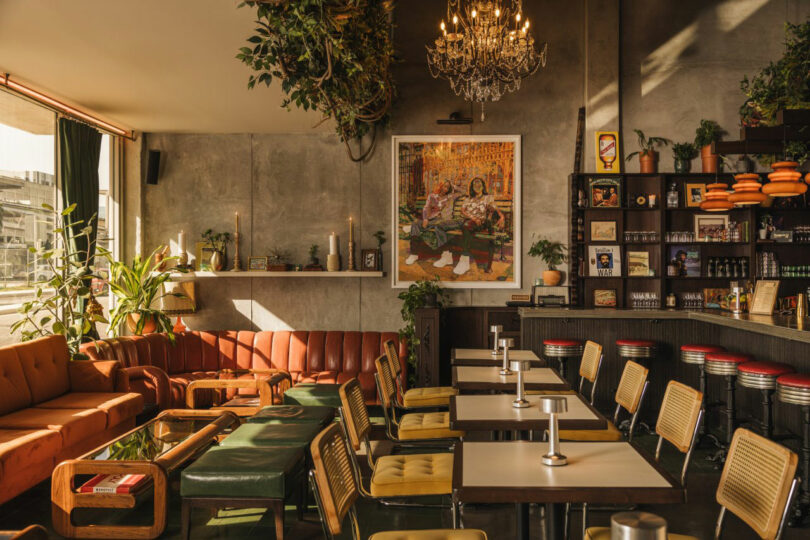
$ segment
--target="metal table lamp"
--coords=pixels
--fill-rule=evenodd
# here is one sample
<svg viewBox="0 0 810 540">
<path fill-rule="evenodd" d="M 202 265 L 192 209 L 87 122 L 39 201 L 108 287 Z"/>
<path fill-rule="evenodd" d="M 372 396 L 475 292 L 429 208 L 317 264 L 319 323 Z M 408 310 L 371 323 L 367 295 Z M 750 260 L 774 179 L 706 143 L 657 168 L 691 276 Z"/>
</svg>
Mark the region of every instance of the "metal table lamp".
<svg viewBox="0 0 810 540">
<path fill-rule="evenodd" d="M 560 449 L 558 423 L 558 413 L 567 412 L 567 398 L 560 396 L 548 396 L 541 398 L 542 411 L 549 415 L 549 452 L 542 456 L 542 464 L 549 466 L 560 466 L 567 465 L 567 458 L 560 453 Z"/>
<path fill-rule="evenodd" d="M 495 335 L 493 340 L 494 346 L 491 352 L 493 357 L 497 357 L 500 353 L 499 346 L 499 342 L 500 334 L 503 330 L 502 325 L 490 325 L 490 332 Z"/>
<path fill-rule="evenodd" d="M 517 388 L 516 392 L 518 394 L 512 404 L 513 408 L 525 408 L 530 406 L 529 402 L 525 399 L 523 374 L 531 369 L 531 362 L 528 360 L 515 360 L 510 363 L 511 370 L 517 372 Z"/>
<path fill-rule="evenodd" d="M 509 355 L 509 348 L 514 346 L 514 338 L 501 338 L 498 342 L 501 348 L 503 348 L 503 361 L 502 368 L 500 371 L 500 375 L 511 375 L 512 371 L 510 370 Z"/>
</svg>

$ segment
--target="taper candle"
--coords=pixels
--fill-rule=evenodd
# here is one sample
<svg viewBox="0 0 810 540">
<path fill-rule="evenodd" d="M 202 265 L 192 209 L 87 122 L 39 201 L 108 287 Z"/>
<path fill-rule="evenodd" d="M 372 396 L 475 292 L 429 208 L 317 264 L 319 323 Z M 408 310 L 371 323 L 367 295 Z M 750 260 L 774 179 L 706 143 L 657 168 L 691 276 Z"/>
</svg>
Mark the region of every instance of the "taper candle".
<svg viewBox="0 0 810 540">
<path fill-rule="evenodd" d="M 352 217 L 350 215 L 349 220 L 349 243 L 353 243 L 354 241 L 354 226 Z"/>
<path fill-rule="evenodd" d="M 239 213 L 237 212 L 235 212 L 235 231 L 237 235 L 239 232 Z"/>
</svg>

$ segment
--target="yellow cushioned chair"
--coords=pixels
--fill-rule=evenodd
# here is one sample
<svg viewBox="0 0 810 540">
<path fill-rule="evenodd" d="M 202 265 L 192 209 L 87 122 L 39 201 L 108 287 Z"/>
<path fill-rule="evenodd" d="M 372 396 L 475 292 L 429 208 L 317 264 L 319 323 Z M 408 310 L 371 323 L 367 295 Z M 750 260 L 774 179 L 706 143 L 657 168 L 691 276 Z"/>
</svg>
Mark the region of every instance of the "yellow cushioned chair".
<svg viewBox="0 0 810 540">
<path fill-rule="evenodd" d="M 395 442 L 410 441 L 424 441 L 440 439 L 456 439 L 464 436 L 464 431 L 450 430 L 449 423 L 449 412 L 411 413 L 404 414 L 398 421 L 395 404 L 396 388 L 390 362 L 386 356 L 381 356 L 375 361 L 376 369 L 375 377 L 386 424 L 386 432 L 388 437 Z"/>
<path fill-rule="evenodd" d="M 593 406 L 598 377 L 603 359 L 603 349 L 601 345 L 591 341 L 587 341 L 584 348 L 579 370 L 579 386 L 578 393 L 583 395 L 584 383 L 587 380 L 590 384 L 590 395 L 589 402 Z M 575 394 L 578 392 L 573 390 L 561 391 L 535 390 L 526 392 L 527 395 L 544 395 Z"/>
<path fill-rule="evenodd" d="M 391 367 L 396 386 L 402 398 L 401 402 L 397 401 L 397 405 L 403 408 L 416 408 L 449 406 L 449 396 L 458 395 L 458 390 L 452 387 L 433 387 L 413 388 L 403 392 L 402 373 L 401 366 L 396 346 L 392 340 L 387 340 L 384 344 L 385 354 Z"/>
<path fill-rule="evenodd" d="M 338 425 L 332 424 L 313 439 L 310 448 L 314 467 L 310 474 L 310 483 L 316 499 L 325 535 L 329 540 L 342 533 L 344 518 L 349 514 L 352 536 L 353 540 L 362 540 L 362 536 L 354 504 L 356 500 L 361 494 L 347 444 Z M 486 540 L 486 533 L 478 530 L 428 530 L 424 531 L 393 531 L 374 534 L 369 539 L 379 540 Z"/>
</svg>

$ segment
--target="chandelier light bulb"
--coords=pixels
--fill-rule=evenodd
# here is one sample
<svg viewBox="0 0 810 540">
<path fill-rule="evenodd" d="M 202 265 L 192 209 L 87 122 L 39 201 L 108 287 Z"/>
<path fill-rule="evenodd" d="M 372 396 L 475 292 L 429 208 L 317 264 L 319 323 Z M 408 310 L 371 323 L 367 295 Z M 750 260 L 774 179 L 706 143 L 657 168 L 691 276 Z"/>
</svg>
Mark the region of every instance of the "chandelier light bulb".
<svg viewBox="0 0 810 540">
<path fill-rule="evenodd" d="M 455 14 L 453 17 L 453 22 L 455 26 L 458 22 L 458 18 Z"/>
<path fill-rule="evenodd" d="M 472 10 L 471 16 L 474 18 L 477 16 L 477 12 L 476 10 Z"/>
<path fill-rule="evenodd" d="M 519 22 L 520 22 L 521 18 L 521 14 L 519 13 L 517 13 L 516 16 L 516 21 Z"/>
<path fill-rule="evenodd" d="M 445 31 L 446 27 L 445 23 L 443 20 L 440 25 L 440 29 L 443 31 Z"/>
<path fill-rule="evenodd" d="M 496 9 L 495 11 L 495 15 L 496 17 L 500 17 L 500 9 Z"/>
</svg>

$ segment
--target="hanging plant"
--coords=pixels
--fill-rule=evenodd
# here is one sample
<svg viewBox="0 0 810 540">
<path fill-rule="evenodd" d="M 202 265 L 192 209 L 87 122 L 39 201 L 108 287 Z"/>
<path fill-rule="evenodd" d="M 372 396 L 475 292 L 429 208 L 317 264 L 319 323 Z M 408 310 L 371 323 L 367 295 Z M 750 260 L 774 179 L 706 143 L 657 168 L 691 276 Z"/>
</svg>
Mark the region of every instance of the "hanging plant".
<svg viewBox="0 0 810 540">
<path fill-rule="evenodd" d="M 324 114 L 324 119 L 333 118 L 337 124 L 336 130 L 353 161 L 363 160 L 373 149 L 374 141 L 362 156 L 354 157 L 349 142 L 362 137 L 371 130 L 376 140 L 376 126 L 387 122 L 395 88 L 390 68 L 393 61 L 392 24 L 393 0 L 300 0 L 293 2 L 268 3 L 248 1 L 240 5 L 256 9 L 256 33 L 248 38 L 249 46 L 242 47 L 236 57 L 257 73 L 249 77 L 248 88 L 253 88 L 258 84 L 270 85 L 274 79 L 278 80 L 285 97 L 282 105 L 289 108 L 294 105 L 305 110 L 317 110 Z"/>
</svg>

